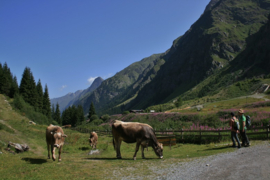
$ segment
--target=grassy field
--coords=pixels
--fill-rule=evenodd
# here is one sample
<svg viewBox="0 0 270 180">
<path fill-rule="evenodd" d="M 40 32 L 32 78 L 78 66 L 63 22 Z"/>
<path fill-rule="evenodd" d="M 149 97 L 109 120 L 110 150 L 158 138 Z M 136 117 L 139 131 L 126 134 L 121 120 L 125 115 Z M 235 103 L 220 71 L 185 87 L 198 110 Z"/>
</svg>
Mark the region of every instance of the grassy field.
<svg viewBox="0 0 270 180">
<path fill-rule="evenodd" d="M 196 145 L 192 144 L 177 144 L 170 149 L 168 146 L 164 147 L 164 159 L 158 159 L 151 148 L 145 152 L 146 159 L 141 159 L 141 151 L 138 152 L 136 161 L 132 159 L 135 149 L 135 144 L 130 144 L 122 143 L 121 150 L 123 159 L 116 159 L 116 154 L 113 148 L 112 142 L 112 138 L 107 136 L 100 136 L 97 148 L 101 153 L 89 156 L 91 150 L 88 141 L 89 134 L 85 134 L 64 128 L 64 132 L 69 136 L 66 139 L 62 155 L 62 162 L 54 161 L 47 158 L 47 154 L 45 138 L 46 125 L 29 125 L 28 120 L 23 114 L 19 114 L 13 110 L 5 100 L 4 96 L 0 95 L 0 152 L 0 169 L 1 179 L 120 179 L 121 177 L 136 176 L 143 176 L 148 174 L 155 173 L 152 167 L 155 167 L 156 169 L 168 167 L 172 163 L 187 161 L 200 157 L 207 156 L 219 153 L 232 151 L 236 150 L 231 148 L 227 145 L 231 142 L 224 142 L 217 144 Z M 25 143 L 29 145 L 30 151 L 18 154 L 9 153 L 5 149 L 9 141 L 16 143 Z M 253 145 L 260 142 L 253 142 Z"/>
</svg>

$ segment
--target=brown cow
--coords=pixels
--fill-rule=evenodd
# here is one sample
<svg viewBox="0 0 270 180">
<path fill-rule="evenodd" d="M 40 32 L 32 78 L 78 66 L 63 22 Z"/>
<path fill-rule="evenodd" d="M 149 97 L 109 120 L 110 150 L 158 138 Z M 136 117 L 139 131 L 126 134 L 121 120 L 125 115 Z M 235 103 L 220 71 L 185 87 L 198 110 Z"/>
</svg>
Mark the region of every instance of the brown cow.
<svg viewBox="0 0 270 180">
<path fill-rule="evenodd" d="M 63 128 L 71 128 L 71 125 L 65 125 L 63 126 L 61 127 Z"/>
<path fill-rule="evenodd" d="M 142 157 L 142 158 L 146 158 L 144 156 L 144 148 L 148 148 L 148 145 L 152 146 L 152 147 L 154 151 L 157 156 L 162 159 L 163 157 L 163 145 L 157 141 L 157 139 L 153 129 L 150 125 L 142 123 L 132 122 L 124 122 L 117 120 L 115 120 L 115 121 L 112 125 L 113 143 L 116 150 L 117 156 L 118 159 L 122 159 L 120 150 L 121 142 L 123 141 L 127 143 L 137 143 L 136 146 L 135 155 L 134 153 L 133 159 L 136 160 L 136 155 L 139 149 L 140 144 L 141 145 Z"/>
<path fill-rule="evenodd" d="M 97 142 L 98 140 L 98 136 L 96 132 L 92 132 L 91 131 L 89 140 L 90 146 L 95 149 L 96 149 Z"/>
<path fill-rule="evenodd" d="M 58 161 L 61 161 L 61 154 L 62 148 L 64 144 L 65 137 L 67 137 L 67 135 L 65 135 L 61 127 L 57 126 L 55 126 L 51 124 L 46 129 L 46 138 L 48 153 L 48 159 L 50 159 L 50 147 L 48 146 L 51 146 L 52 159 L 55 161 L 55 148 L 58 148 L 59 150 L 59 154 Z"/>
</svg>

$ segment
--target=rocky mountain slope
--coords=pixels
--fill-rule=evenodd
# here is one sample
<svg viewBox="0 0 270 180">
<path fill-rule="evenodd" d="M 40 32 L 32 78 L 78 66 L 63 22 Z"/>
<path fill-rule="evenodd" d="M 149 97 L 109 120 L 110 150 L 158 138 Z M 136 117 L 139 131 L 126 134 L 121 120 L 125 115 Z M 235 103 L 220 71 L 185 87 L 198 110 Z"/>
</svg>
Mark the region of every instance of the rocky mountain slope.
<svg viewBox="0 0 270 180">
<path fill-rule="evenodd" d="M 268 21 L 268 16 L 270 12 L 270 0 L 211 0 L 204 12 L 185 34 L 177 38 L 170 49 L 163 53 L 151 56 L 133 64 L 121 71 L 111 78 L 104 81 L 101 86 L 91 93 L 76 101 L 75 104 L 82 104 L 86 113 L 88 110 L 91 102 L 93 102 L 98 113 L 117 113 L 131 109 L 143 109 L 149 106 L 167 102 L 184 95 L 186 99 L 191 99 L 195 97 L 207 95 L 203 93 L 187 95 L 196 85 L 202 84 L 201 89 L 205 89 L 212 84 L 208 81 L 204 83 L 209 77 L 219 73 L 219 77 L 224 76 L 232 71 L 229 67 L 235 67 L 244 62 L 245 67 L 255 67 L 242 70 L 251 77 L 263 73 L 257 68 L 265 66 L 265 62 L 255 66 L 251 64 L 257 64 L 261 58 L 268 57 L 267 52 L 255 53 L 251 56 L 247 55 L 246 57 L 254 57 L 248 60 L 242 55 L 251 51 L 261 52 L 260 46 L 252 49 L 252 42 L 260 36 L 261 29 Z M 263 47 L 269 44 L 267 41 L 261 41 Z M 230 84 L 225 83 L 227 87 Z"/>
<path fill-rule="evenodd" d="M 51 99 L 51 104 L 52 104 L 56 105 L 57 103 L 59 104 L 59 108 L 61 112 L 67 108 L 68 107 L 74 104 L 74 102 L 78 101 L 79 99 L 85 97 L 83 96 L 88 96 L 90 94 L 99 87 L 104 80 L 100 77 L 97 77 L 93 82 L 90 87 L 84 90 L 79 90 L 74 93 L 68 93 L 67 95 L 57 98 L 55 98 Z"/>
</svg>

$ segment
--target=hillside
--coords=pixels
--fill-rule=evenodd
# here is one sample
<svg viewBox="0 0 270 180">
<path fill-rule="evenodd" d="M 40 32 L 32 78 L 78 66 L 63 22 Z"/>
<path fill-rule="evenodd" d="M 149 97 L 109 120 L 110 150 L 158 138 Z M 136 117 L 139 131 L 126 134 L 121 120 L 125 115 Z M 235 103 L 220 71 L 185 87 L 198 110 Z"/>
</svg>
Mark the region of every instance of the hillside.
<svg viewBox="0 0 270 180">
<path fill-rule="evenodd" d="M 267 17 L 270 11 L 270 1 L 223 0 L 218 2 L 210 9 L 206 11 L 174 45 L 171 49 L 173 52 L 168 56 L 163 56 L 166 62 L 161 68 L 155 79 L 141 90 L 136 98 L 131 104 L 131 107 L 138 108 L 145 108 L 148 106 L 166 102 L 190 90 L 210 75 L 220 71 L 227 67 L 231 63 L 236 63 L 241 60 L 237 57 L 246 47 L 248 42 L 247 38 L 258 32 L 263 25 L 267 23 L 268 19 Z M 245 65 L 250 66 L 249 61 Z M 207 88 L 213 88 L 210 86 L 206 85 Z M 197 98 L 196 95 L 190 98 Z M 253 59 L 254 61 L 258 61 L 258 59 Z M 229 84 L 222 84 L 225 86 Z"/>
<path fill-rule="evenodd" d="M 160 54 L 155 54 L 132 64 L 118 73 L 112 77 L 108 79 L 104 80 L 100 87 L 98 88 L 90 94 L 85 96 L 74 103 L 74 104 L 79 104 L 83 105 L 84 111 L 86 113 L 88 112 L 91 102 L 93 102 L 95 106 L 97 112 L 101 112 L 101 109 L 105 109 L 118 104 L 112 102 L 117 98 L 115 97 L 119 97 L 121 102 L 126 100 L 130 98 L 136 94 L 131 94 L 127 93 L 130 87 L 132 87 L 137 80 L 143 78 L 146 73 L 152 69 L 158 62 Z M 116 103 L 120 102 L 117 99 Z"/>
<path fill-rule="evenodd" d="M 144 109 L 150 106 L 171 102 L 180 96 L 186 101 L 222 93 L 223 98 L 239 96 L 242 90 L 235 94 L 235 90 L 229 87 L 243 86 L 235 83 L 246 78 L 261 77 L 267 74 L 269 64 L 267 60 L 269 56 L 268 52 L 269 41 L 262 38 L 269 32 L 264 26 L 268 21 L 268 16 L 270 12 L 270 0 L 211 0 L 206 7 L 204 12 L 185 34 L 180 36 L 174 40 L 170 49 L 163 53 L 151 56 L 144 59 L 129 66 L 112 77 L 104 81 L 101 86 L 91 93 L 73 103 L 82 105 L 86 114 L 92 101 L 98 113 L 102 114 L 106 113 L 111 114 L 119 113 L 131 109 Z M 245 92 L 245 94 L 251 93 L 255 87 L 254 84 L 259 86 L 259 81 L 254 82 L 250 80 L 245 83 L 245 87 L 254 86 Z"/>
</svg>

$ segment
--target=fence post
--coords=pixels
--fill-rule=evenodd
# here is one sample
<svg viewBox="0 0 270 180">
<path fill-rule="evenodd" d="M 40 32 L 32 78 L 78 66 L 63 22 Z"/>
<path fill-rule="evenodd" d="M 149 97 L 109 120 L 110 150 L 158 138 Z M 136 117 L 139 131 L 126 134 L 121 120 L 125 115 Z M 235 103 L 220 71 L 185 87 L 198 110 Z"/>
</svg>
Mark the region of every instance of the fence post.
<svg viewBox="0 0 270 180">
<path fill-rule="evenodd" d="M 268 124 L 267 131 L 267 139 L 269 139 L 269 126 Z"/>
<path fill-rule="evenodd" d="M 201 143 L 201 139 L 202 135 L 201 126 L 200 129 L 200 133 L 199 131 L 200 135 L 200 145 Z"/>
<path fill-rule="evenodd" d="M 221 138 L 220 129 L 218 129 L 219 139 L 220 142 L 221 140 Z"/>
<path fill-rule="evenodd" d="M 181 140 L 183 140 L 183 129 L 181 129 Z"/>
</svg>

